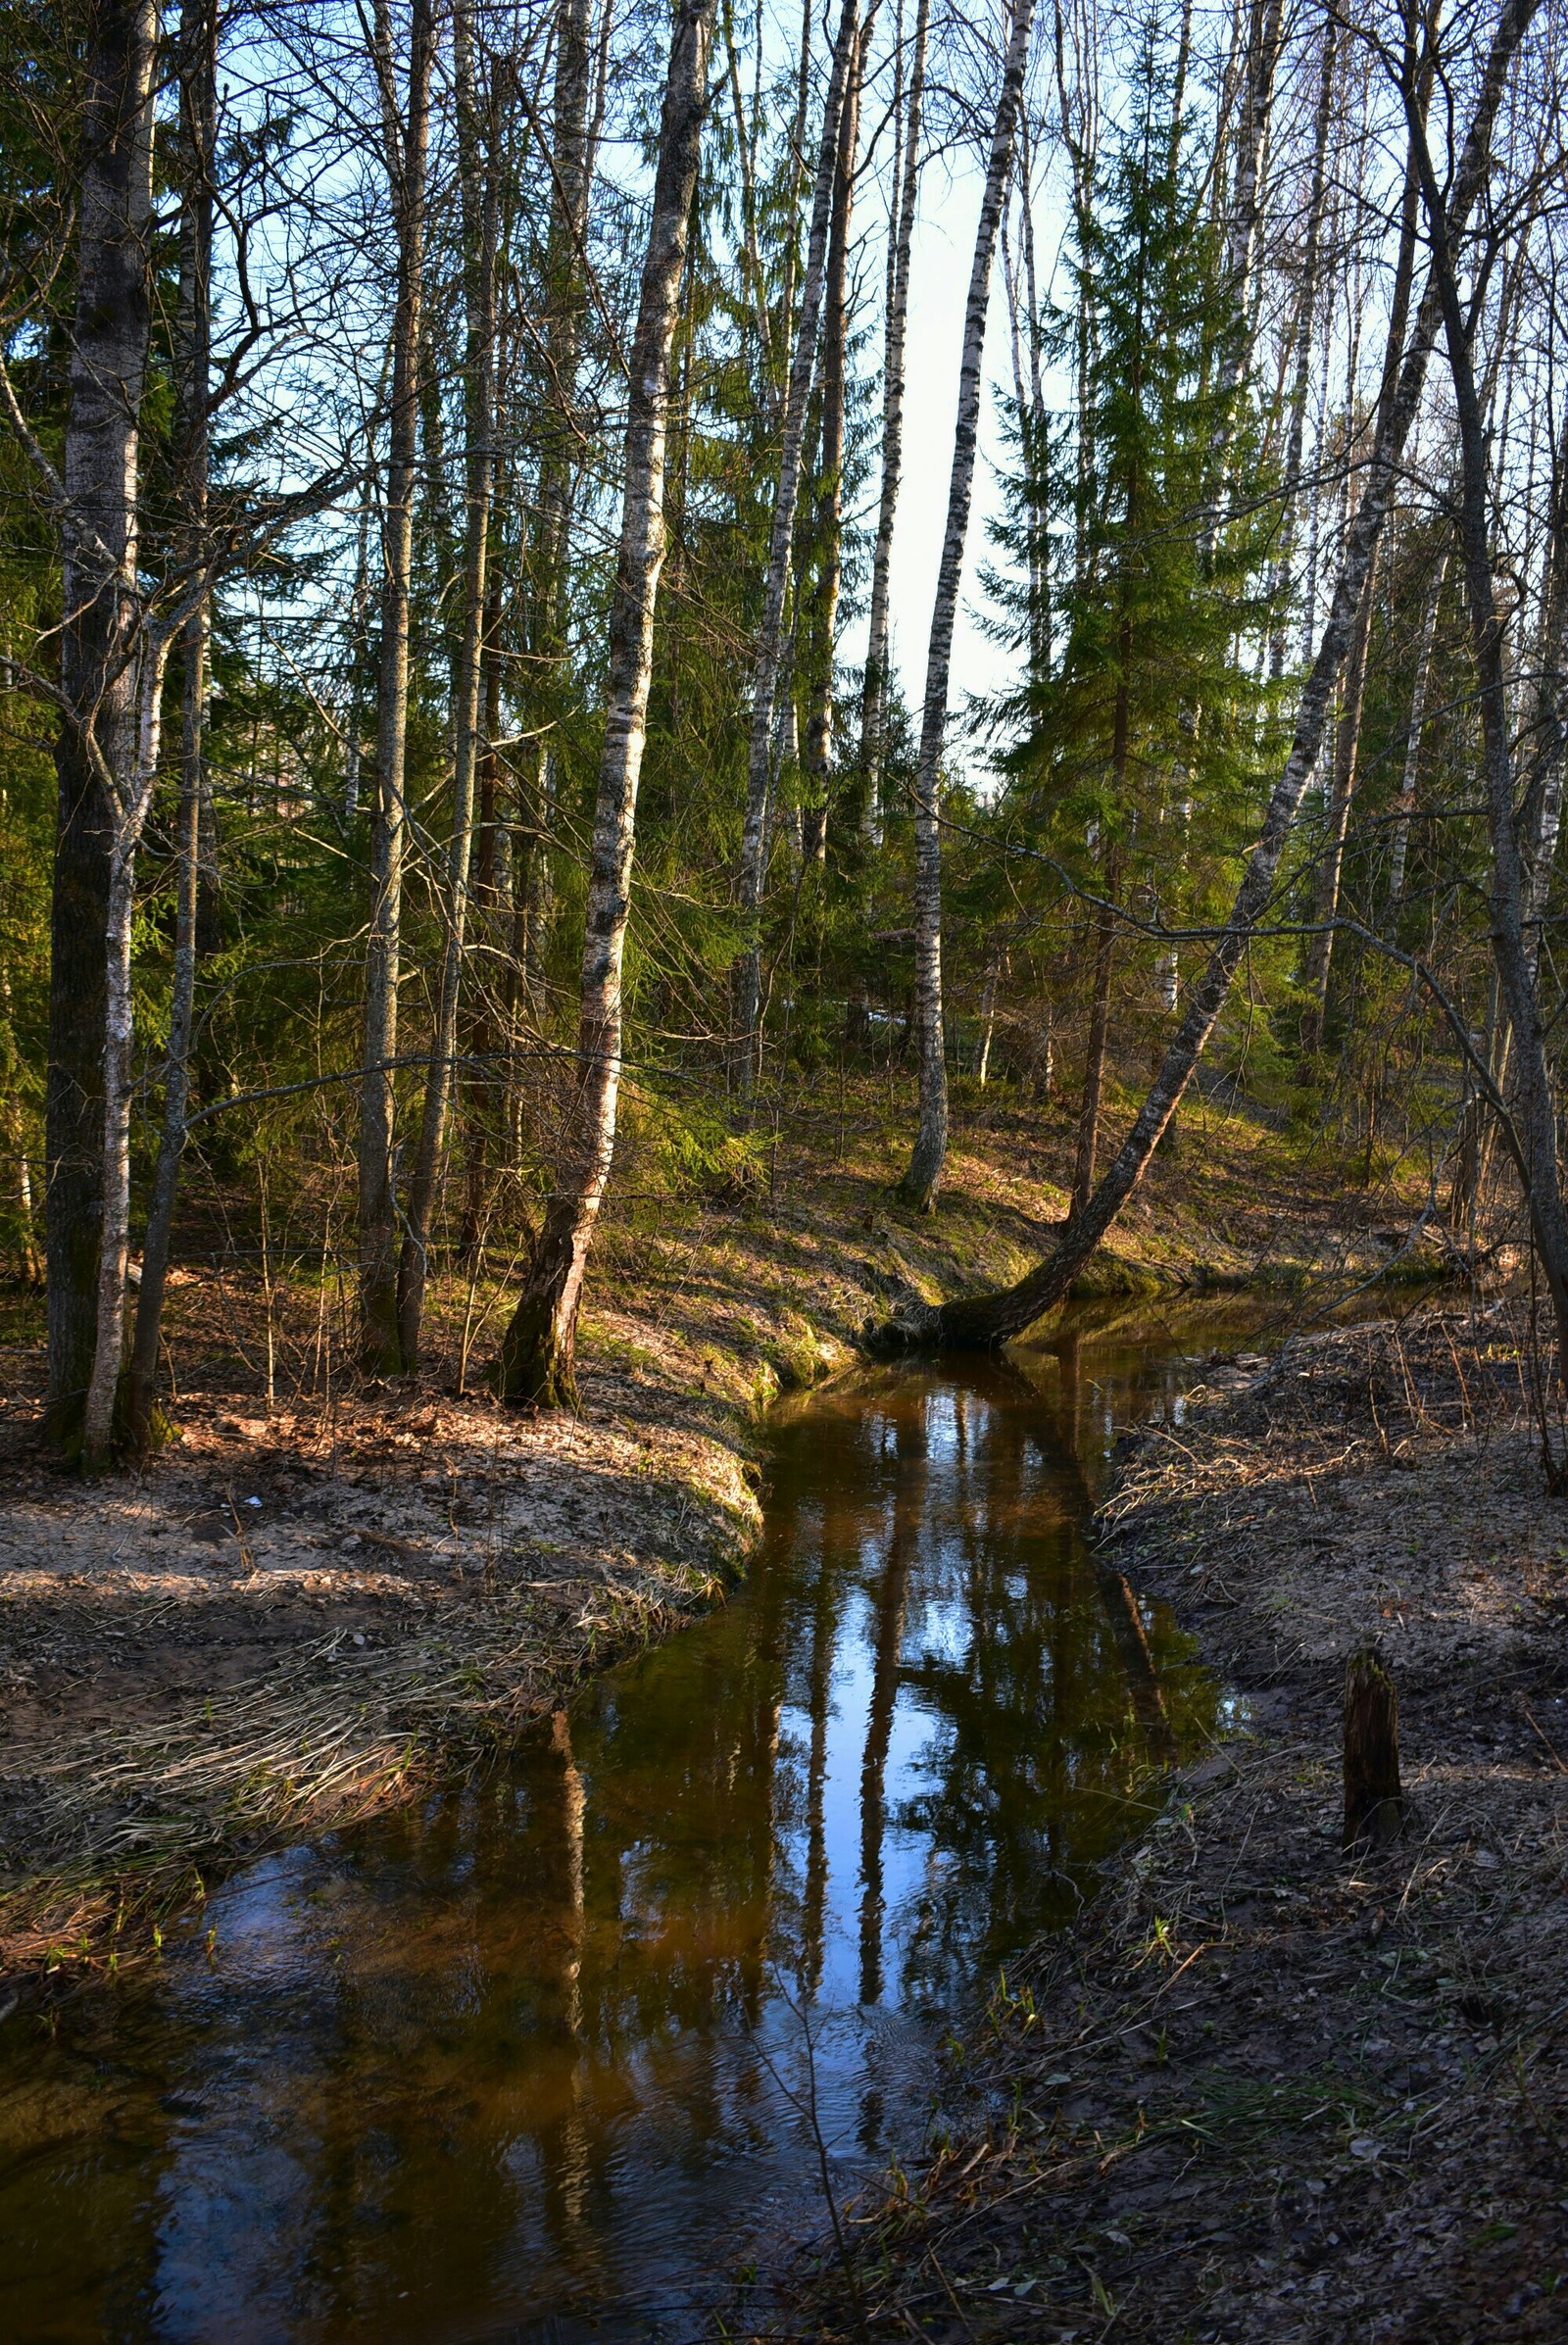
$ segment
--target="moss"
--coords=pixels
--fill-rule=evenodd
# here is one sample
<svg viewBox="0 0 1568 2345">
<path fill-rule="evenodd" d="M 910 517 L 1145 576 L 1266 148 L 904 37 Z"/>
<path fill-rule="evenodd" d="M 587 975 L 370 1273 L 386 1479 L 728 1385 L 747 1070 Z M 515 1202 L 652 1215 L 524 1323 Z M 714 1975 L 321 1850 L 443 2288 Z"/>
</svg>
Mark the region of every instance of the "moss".
<svg viewBox="0 0 1568 2345">
<path fill-rule="evenodd" d="M 1068 1300 L 1088 1301 L 1113 1297 L 1152 1295 L 1170 1291 L 1176 1282 L 1163 1273 L 1148 1265 L 1129 1262 L 1124 1258 L 1102 1249 L 1095 1254 L 1067 1291 Z"/>
</svg>

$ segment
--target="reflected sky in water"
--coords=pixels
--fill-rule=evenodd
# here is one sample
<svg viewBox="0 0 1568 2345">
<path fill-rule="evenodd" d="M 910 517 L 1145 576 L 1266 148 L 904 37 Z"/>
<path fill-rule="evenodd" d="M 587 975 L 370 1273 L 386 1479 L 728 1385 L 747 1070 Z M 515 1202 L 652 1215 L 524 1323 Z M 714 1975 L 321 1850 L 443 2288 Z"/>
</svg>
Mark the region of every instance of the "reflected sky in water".
<svg viewBox="0 0 1568 2345">
<path fill-rule="evenodd" d="M 29 2018 L 0 2027 L 0 2333 L 22 2339 L 272 2340 L 691 2337 L 746 2261 L 820 2217 L 811 2104 L 843 2191 L 879 2170 L 893 2145 L 916 2146 L 949 2090 L 939 2045 L 1013 1948 L 1073 1911 L 1094 1864 L 1128 1832 L 1156 1768 L 1211 1730 L 1216 1696 L 1170 1620 L 1089 1555 L 1081 1533 L 1116 1426 L 1171 1406 L 1190 1368 L 1172 1328 L 1151 1339 L 1065 1337 L 1019 1371 L 994 1364 L 859 1373 L 777 1418 L 762 1545 L 745 1588 L 721 1613 L 595 1684 L 483 1782 L 255 1866 L 221 1889 L 153 1970 L 69 2005 L 51 2043 Z"/>
</svg>

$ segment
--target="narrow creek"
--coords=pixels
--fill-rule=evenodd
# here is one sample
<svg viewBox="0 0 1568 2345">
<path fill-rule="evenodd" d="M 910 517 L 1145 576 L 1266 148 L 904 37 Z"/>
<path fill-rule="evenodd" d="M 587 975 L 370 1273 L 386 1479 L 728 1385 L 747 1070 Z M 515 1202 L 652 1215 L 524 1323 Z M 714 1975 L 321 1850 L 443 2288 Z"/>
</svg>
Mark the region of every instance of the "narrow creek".
<svg viewBox="0 0 1568 2345">
<path fill-rule="evenodd" d="M 1178 1413 L 1198 1357 L 1246 1329 L 1218 1307 L 1097 1331 L 1092 1317 L 1012 1366 L 862 1371 L 777 1414 L 761 1542 L 744 1589 L 708 1621 L 598 1681 L 485 1782 L 250 1867 L 140 1974 L 67 2005 L 52 2041 L 24 2017 L 0 2027 L 0 2334 L 24 2340 L 689 2339 L 750 2262 L 821 2222 L 820 2132 L 836 2195 L 918 2146 L 956 2085 L 941 2046 L 991 1989 L 999 1961 L 1073 1910 L 1091 1870 L 1146 1813 L 1159 1766 L 1211 1732 L 1221 1697 L 1172 1619 L 1093 1562 L 1083 1530 L 1120 1426 Z"/>
</svg>

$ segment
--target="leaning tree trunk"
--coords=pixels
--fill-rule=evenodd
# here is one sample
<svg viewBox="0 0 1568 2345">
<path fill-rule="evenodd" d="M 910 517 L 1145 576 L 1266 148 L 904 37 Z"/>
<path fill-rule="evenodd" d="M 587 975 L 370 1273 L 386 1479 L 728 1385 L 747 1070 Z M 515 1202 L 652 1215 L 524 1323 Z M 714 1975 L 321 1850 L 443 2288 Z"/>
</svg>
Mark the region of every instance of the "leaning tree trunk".
<svg viewBox="0 0 1568 2345">
<path fill-rule="evenodd" d="M 139 431 L 150 323 L 151 93 L 157 26 L 151 0 L 97 0 L 88 21 L 79 180 L 75 309 L 72 325 L 64 464 L 61 674 L 63 716 L 57 747 L 58 813 L 53 874 L 46 1123 L 46 1226 L 49 1427 L 56 1440 L 74 1440 L 96 1349 L 98 1274 L 102 1226 L 106 962 L 116 807 L 101 769 L 128 779 L 136 757 L 135 601 Z"/>
<path fill-rule="evenodd" d="M 948 717 L 951 657 L 976 461 L 984 342 L 993 253 L 1009 179 L 1035 0 L 1013 0 L 1013 14 L 980 213 L 969 284 L 945 533 L 930 633 L 915 790 L 915 939 L 916 1021 L 919 1049 L 919 1114 L 916 1141 L 899 1192 L 904 1201 L 920 1212 L 932 1209 L 945 1164 L 948 1117 L 942 977 L 940 779 Z"/>
<path fill-rule="evenodd" d="M 742 1097 L 750 1097 L 760 1071 L 760 914 L 765 872 L 774 714 L 784 638 L 784 609 L 791 573 L 808 408 L 813 372 L 839 147 L 840 116 L 858 26 L 858 0 L 843 0 L 822 124 L 801 305 L 786 399 L 762 613 L 756 660 L 738 891 L 744 935 L 733 977 L 736 1072 Z"/>
<path fill-rule="evenodd" d="M 464 0 L 454 15 L 455 69 L 459 114 L 460 169 L 467 307 L 465 389 L 466 519 L 465 544 L 463 627 L 455 679 L 455 750 L 452 828 L 448 858 L 446 923 L 432 1048 L 398 1275 L 398 1331 L 403 1363 L 411 1369 L 417 1361 L 434 1198 L 452 1091 L 461 981 L 463 977 L 480 723 L 481 655 L 485 611 L 493 463 L 495 264 L 498 190 L 493 140 L 484 152 L 474 81 L 469 5 Z"/>
<path fill-rule="evenodd" d="M 1423 115 L 1412 76 L 1405 89 L 1412 147 L 1416 153 L 1457 409 L 1462 464 L 1461 530 L 1467 601 L 1480 693 L 1488 824 L 1493 854 L 1491 927 L 1494 955 L 1513 1039 L 1517 1155 L 1538 1252 L 1550 1291 L 1557 1331 L 1559 1383 L 1568 1382 L 1568 1225 L 1558 1160 L 1556 1112 L 1546 1033 L 1527 924 L 1531 905 L 1531 877 L 1521 847 L 1515 801 L 1503 653 L 1505 622 L 1496 611 L 1490 528 L 1491 498 L 1485 426 L 1474 373 L 1471 338 L 1455 277 L 1454 231 L 1447 220 L 1426 143 Z"/>
<path fill-rule="evenodd" d="M 180 787 L 176 825 L 176 899 L 172 984 L 166 1066 L 164 1114 L 144 1241 L 125 1410 L 127 1444 L 137 1453 L 147 1448 L 153 1417 L 172 1232 L 187 1128 L 197 953 L 210 600 L 203 592 L 182 632 Z M 182 569 L 193 575 L 205 561 L 209 473 L 209 415 L 218 18 L 215 0 L 184 0 L 178 42 L 179 89 L 180 271 L 175 342 L 175 481 Z"/>
<path fill-rule="evenodd" d="M 910 253 L 919 175 L 921 122 L 930 0 L 918 0 L 904 140 L 902 186 L 897 190 L 893 224 L 893 250 L 886 328 L 881 444 L 882 467 L 877 529 L 873 555 L 859 752 L 866 822 L 874 823 L 880 795 L 891 652 L 890 617 L 891 558 L 903 467 L 903 422 L 906 381 L 906 347 Z"/>
<path fill-rule="evenodd" d="M 994 1345 L 1019 1334 L 1061 1298 L 1134 1191 L 1183 1096 L 1252 936 L 1273 896 L 1278 870 L 1303 792 L 1321 748 L 1327 713 L 1423 390 L 1442 313 L 1442 294 L 1434 273 L 1428 279 L 1408 350 L 1397 366 L 1396 389 L 1380 413 L 1367 464 L 1363 497 L 1347 537 L 1330 616 L 1302 696 L 1291 751 L 1271 798 L 1227 922 L 1132 1128 L 1083 1214 L 1075 1214 L 1050 1256 L 1005 1293 L 944 1305 L 887 1328 L 885 1342 L 938 1343 L 957 1347 Z M 1518 48 L 1540 0 L 1503 0 L 1467 139 L 1453 178 L 1446 217 L 1449 239 L 1461 235 L 1487 171 L 1494 121 Z"/>
<path fill-rule="evenodd" d="M 715 0 L 682 0 L 672 38 L 661 125 L 658 166 L 630 373 L 619 559 L 611 613 L 606 717 L 586 911 L 575 1094 L 554 1187 L 528 1278 L 503 1342 L 498 1380 L 505 1400 L 575 1406 L 574 1350 L 576 1321 L 587 1258 L 613 1153 L 622 1031 L 621 980 L 635 837 L 636 799 L 645 740 L 657 594 L 665 547 L 663 489 L 670 354 L 678 313 L 700 150 Z"/>
<path fill-rule="evenodd" d="M 359 1169 L 361 1364 L 368 1374 L 396 1373 L 404 1364 L 398 1323 L 394 1073 L 397 1048 L 403 868 L 407 824 L 405 786 L 410 666 L 410 608 L 418 412 L 418 355 L 422 305 L 426 154 L 434 34 L 431 0 L 414 0 L 405 122 L 399 122 L 387 0 L 377 0 L 374 44 L 398 243 L 388 465 L 383 523 L 383 569 L 375 791 L 371 830 L 371 905 L 367 960 Z"/>
</svg>

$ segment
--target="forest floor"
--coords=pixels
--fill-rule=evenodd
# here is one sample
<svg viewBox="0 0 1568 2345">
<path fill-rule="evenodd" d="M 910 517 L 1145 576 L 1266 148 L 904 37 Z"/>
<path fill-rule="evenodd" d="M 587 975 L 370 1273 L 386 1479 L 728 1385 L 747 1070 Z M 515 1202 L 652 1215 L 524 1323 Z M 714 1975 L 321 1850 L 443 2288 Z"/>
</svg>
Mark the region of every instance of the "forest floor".
<svg viewBox="0 0 1568 2345">
<path fill-rule="evenodd" d="M 1101 1524 L 1109 1556 L 1142 1591 L 1170 1599 L 1234 1695 L 1234 1729 L 1212 1755 L 1176 1780 L 1154 1830 L 1114 1864 L 1078 1925 L 1010 1967 L 967 2061 L 993 2100 L 993 2125 L 857 2213 L 858 2302 L 833 2271 L 798 2299 L 798 2333 L 813 2336 L 1291 2345 L 1356 2339 L 1429 2345 L 1568 2337 L 1568 1498 L 1549 1493 L 1531 1398 L 1526 1306 L 1502 1301 L 1476 1310 L 1425 1307 L 1399 1322 L 1292 1340 L 1270 1360 L 1244 1355 L 1129 1453 Z M 1366 1641 L 1383 1650 L 1399 1692 L 1407 1828 L 1385 1852 L 1343 1853 L 1340 1735 L 1344 1664 Z"/>
<path fill-rule="evenodd" d="M 987 1094 L 959 1099 L 953 1155 L 939 1213 L 920 1221 L 888 1200 L 908 1122 L 879 1087 L 865 1083 L 790 1119 L 740 1182 L 674 1177 L 657 1101 L 631 1117 L 591 1276 L 578 1354 L 583 1413 L 575 1419 L 503 1412 L 482 1378 L 514 1293 L 511 1277 L 447 1272 L 432 1282 L 428 1362 L 418 1375 L 368 1387 L 350 1373 L 351 1269 L 273 1227 L 265 1261 L 211 1223 L 190 1233 L 166 1322 L 179 1439 L 141 1470 L 83 1485 L 56 1468 L 38 1431 L 43 1368 L 39 1299 L 13 1289 L 0 1355 L 0 2002 L 147 1951 L 163 1917 L 202 1894 L 203 1877 L 286 1834 L 341 1823 L 483 1760 L 583 1675 L 722 1599 L 751 1545 L 766 1402 L 842 1365 L 863 1327 L 914 1292 L 928 1299 L 1010 1281 L 1038 1256 L 1065 1208 L 1066 1116 Z M 1346 1212 L 1346 1166 L 1244 1105 L 1194 1098 L 1181 1136 L 1087 1280 L 1099 1294 L 1196 1284 L 1356 1285 L 1396 1255 L 1422 1200 L 1386 1188 Z"/>
</svg>

